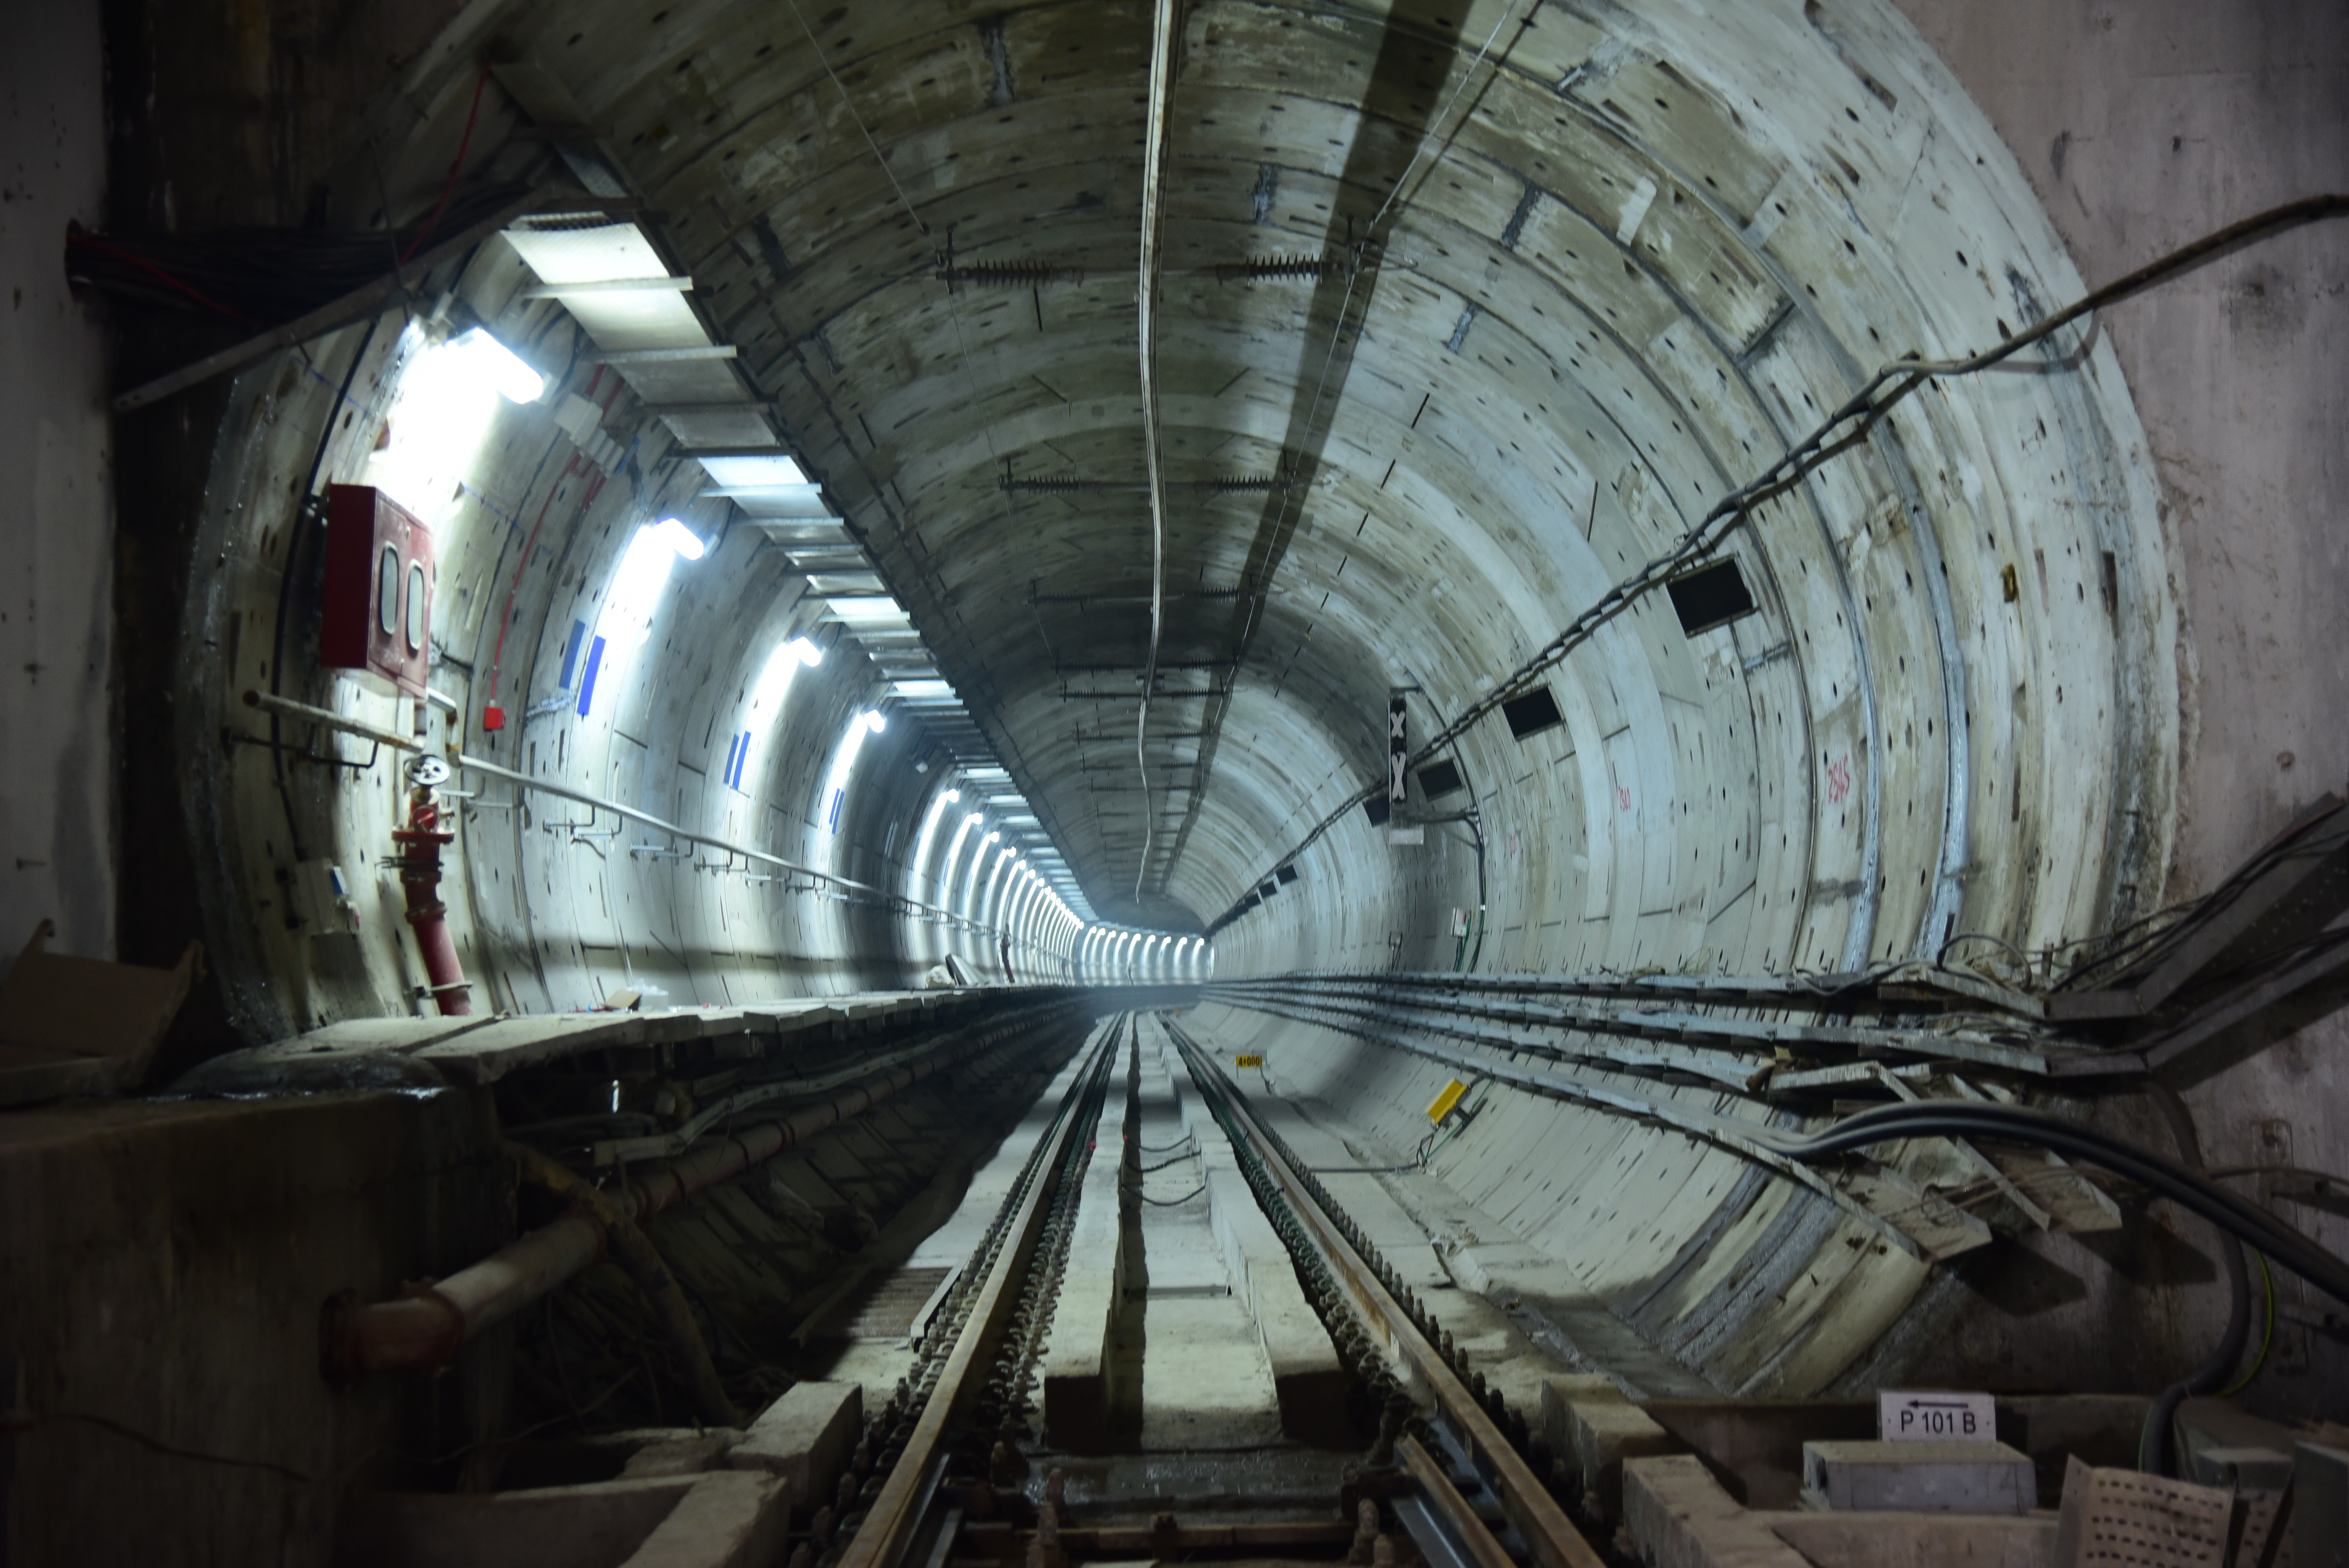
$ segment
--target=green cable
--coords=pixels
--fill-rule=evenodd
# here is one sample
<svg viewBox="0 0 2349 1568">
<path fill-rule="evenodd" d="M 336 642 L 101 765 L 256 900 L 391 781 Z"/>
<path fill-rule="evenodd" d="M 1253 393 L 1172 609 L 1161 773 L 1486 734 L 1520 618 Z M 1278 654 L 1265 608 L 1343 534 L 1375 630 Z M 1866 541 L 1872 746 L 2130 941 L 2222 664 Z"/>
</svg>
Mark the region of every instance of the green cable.
<svg viewBox="0 0 2349 1568">
<path fill-rule="evenodd" d="M 2265 1322 L 2260 1351 L 2252 1365 L 2239 1380 L 2220 1391 L 2217 1397 L 2223 1398 L 2234 1395 L 2248 1386 L 2263 1367 L 2272 1345 L 2275 1323 L 2276 1295 L 2266 1257 L 2256 1248 L 2249 1249 L 2259 1264 L 2266 1302 Z"/>
</svg>

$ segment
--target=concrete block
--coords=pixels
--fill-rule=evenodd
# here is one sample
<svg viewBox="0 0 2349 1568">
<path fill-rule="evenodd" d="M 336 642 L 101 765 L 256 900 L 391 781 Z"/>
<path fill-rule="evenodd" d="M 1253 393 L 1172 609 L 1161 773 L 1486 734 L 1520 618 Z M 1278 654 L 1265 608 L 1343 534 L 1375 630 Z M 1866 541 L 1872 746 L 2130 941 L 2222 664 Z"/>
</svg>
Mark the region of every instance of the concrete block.
<svg viewBox="0 0 2349 1568">
<path fill-rule="evenodd" d="M 1949 1442 L 1827 1441 L 1804 1443 L 1805 1502 L 1837 1511 L 1889 1511 L 2013 1515 L 2037 1507 L 2036 1473 L 2028 1456 L 2000 1442 Z"/>
<path fill-rule="evenodd" d="M 1202 1133 L 1211 1228 L 1223 1253 L 1230 1277 L 1256 1322 L 1275 1387 L 1284 1434 L 1296 1441 L 1322 1442 L 1342 1438 L 1350 1428 L 1343 1408 L 1345 1375 L 1326 1328 L 1303 1295 L 1287 1249 L 1258 1206 L 1243 1176 L 1230 1163 L 1229 1145 L 1212 1123 Z"/>
<path fill-rule="evenodd" d="M 1640 1560 L 1650 1568 L 1812 1568 L 1803 1554 L 1776 1535 L 1761 1516 L 1748 1512 L 1722 1488 L 1702 1461 L 1690 1454 L 1631 1459 L 1623 1463 L 1623 1520 Z"/>
<path fill-rule="evenodd" d="M 756 1470 L 782 1478 L 788 1483 L 792 1505 L 807 1513 L 829 1496 L 838 1473 L 854 1446 L 863 1421 L 861 1384 L 804 1381 L 793 1387 L 767 1408 L 728 1452 L 727 1462 L 734 1470 Z"/>
<path fill-rule="evenodd" d="M 1604 1375 L 1578 1374 L 1545 1379 L 1542 1383 L 1540 1429 L 1579 1493 L 1584 1512 L 1609 1522 L 1621 1517 L 1622 1463 L 1627 1460 L 1680 1452 L 1683 1445 L 1643 1410 L 1628 1400 Z"/>
<path fill-rule="evenodd" d="M 2065 1568 L 2055 1556 L 2058 1522 L 2048 1517 L 1954 1517 L 1940 1513 L 1888 1512 L 1863 1514 L 1771 1515 L 1770 1528 L 1781 1540 L 1796 1548 L 1814 1568 Z"/>
<path fill-rule="evenodd" d="M 491 1493 L 356 1494 L 343 1508 L 336 1561 L 351 1568 L 619 1568 L 697 1484 L 690 1478 L 663 1477 Z"/>
<path fill-rule="evenodd" d="M 724 1470 L 702 1476 L 625 1563 L 622 1568 L 776 1568 L 783 1563 L 789 1543 L 789 1484 L 779 1476 L 755 1471 Z"/>
<path fill-rule="evenodd" d="M 718 1468 L 744 1434 L 730 1428 L 673 1437 L 645 1445 L 629 1457 L 621 1472 L 621 1480 L 694 1475 Z"/>
<path fill-rule="evenodd" d="M 1096 1450 L 1108 1441 L 1112 1383 L 1111 1336 L 1128 1273 L 1123 1255 L 1119 1187 L 1121 1159 L 1109 1146 L 1096 1151 L 1083 1176 L 1064 1274 L 1058 1293 L 1042 1373 L 1044 1425 L 1048 1441 L 1078 1453 Z"/>
<path fill-rule="evenodd" d="M 1792 1510 L 1800 1503 L 1803 1486 L 1801 1450 L 1805 1440 L 1874 1439 L 1878 1434 L 1875 1400 L 1646 1400 L 1641 1408 L 1689 1451 L 1701 1456 L 1735 1499 L 1754 1510 Z"/>
</svg>

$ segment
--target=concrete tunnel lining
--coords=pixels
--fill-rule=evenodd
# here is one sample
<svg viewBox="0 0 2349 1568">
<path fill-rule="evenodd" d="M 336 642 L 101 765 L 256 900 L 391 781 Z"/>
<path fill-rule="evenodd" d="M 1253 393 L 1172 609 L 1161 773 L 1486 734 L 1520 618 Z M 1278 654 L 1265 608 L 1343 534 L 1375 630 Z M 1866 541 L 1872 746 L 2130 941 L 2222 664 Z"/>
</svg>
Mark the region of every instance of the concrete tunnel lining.
<svg viewBox="0 0 2349 1568">
<path fill-rule="evenodd" d="M 1474 698 L 1894 354 L 1977 348 L 2084 288 L 2013 158 L 1911 26 L 1887 5 L 1624 14 L 1503 6 L 1367 8 L 1216 4 L 1190 7 L 1177 93 L 1162 386 L 1168 464 L 1178 480 L 1310 472 L 1303 491 L 1177 494 L 1165 660 L 1227 685 L 1208 699 L 1158 698 L 1151 800 L 1131 779 L 1132 681 L 1065 665 L 1139 661 L 1148 519 L 1130 493 L 1007 490 L 1004 475 L 1131 480 L 1142 469 L 1133 354 L 1143 20 L 1128 8 L 1042 3 L 974 19 L 929 5 L 819 23 L 820 48 L 762 9 L 517 4 L 496 10 L 494 53 L 556 77 L 648 202 L 636 215 L 847 521 L 979 726 L 1101 918 L 1133 928 L 1196 933 L 1270 875 L 1310 828 L 1379 775 L 1387 689 L 1406 686 L 1423 734 Z M 1358 810 L 1294 858 L 1298 879 L 1215 935 L 1217 976 L 1453 965 L 1452 911 L 1485 906 L 1487 971 L 1777 973 L 1934 955 L 1959 931 L 2033 946 L 2110 927 L 2151 906 L 2168 851 L 2178 759 L 2176 626 L 2144 438 L 2111 345 L 2094 330 L 2013 371 L 1936 385 L 1732 541 L 1758 613 L 1692 638 L 1653 597 L 1551 673 L 1564 723 L 1519 741 L 1489 718 L 1458 742 L 1485 847 L 1439 823 L 1423 849 L 1392 848 Z M 795 681 L 747 790 L 716 778 L 771 651 L 825 626 L 823 596 L 704 480 L 520 263 L 492 242 L 450 280 L 457 300 L 556 382 L 544 404 L 495 408 L 481 457 L 440 507 L 437 684 L 465 707 L 468 744 L 505 764 L 880 886 L 906 886 L 916 829 L 957 773 L 847 634 Z M 1494 1133 L 1446 1179 L 1723 1389 L 1806 1393 L 1846 1375 L 1915 1297 L 1926 1271 L 1846 1213 L 1671 1133 L 1501 1089 Z M 566 805 L 482 801 L 467 820 L 452 916 L 467 971 L 501 1008 L 591 1006 L 623 985 L 672 1005 L 910 986 L 945 952 L 996 972 L 987 938 L 574 834 Z M 394 710 L 273 642 L 296 502 L 316 480 L 367 481 L 375 440 L 428 331 L 394 315 L 242 376 L 220 436 L 184 638 L 183 756 L 207 756 L 251 685 L 390 724 Z M 266 753 L 244 749 L 190 773 L 224 979 L 256 1035 L 404 1009 L 415 980 L 385 882 L 360 873 L 361 934 L 332 940 L 234 912 L 286 896 L 288 812 L 305 822 L 303 860 L 367 868 L 398 805 L 391 769 L 277 783 Z M 595 625 L 637 526 L 672 514 L 710 541 L 707 557 L 674 567 L 642 648 L 585 723 L 559 680 L 573 622 Z M 1426 1063 L 1283 1025 L 1283 1076 L 1390 1143 L 1429 1096 Z M 1397 212 L 1367 281 L 1223 282 L 1198 269 L 1340 247 L 1462 83 L 1462 119 Z M 475 89 L 476 51 L 425 58 L 377 122 L 394 189 L 430 189 Z M 624 455 L 596 466 L 551 420 L 564 391 L 591 395 Z M 982 924 L 1007 902 L 1000 842 L 947 870 Z M 833 833 L 823 787 L 843 737 L 876 703 L 891 722 L 864 740 Z M 1022 289 L 939 281 L 948 235 L 953 263 L 1081 269 Z M 1342 389 L 1312 409 L 1335 319 L 1355 320 Z M 527 118 L 492 83 L 477 136 L 497 150 Z M 505 732 L 475 732 L 501 625 Z M 1545 1206 L 1546 1182 L 1592 1191 L 1603 1167 L 1613 1202 Z M 1143 814 L 1174 854 L 1141 867 Z M 1214 1026 L 1235 1039 L 1271 1025 L 1227 1009 Z M 1557 1146 L 1591 1171 L 1571 1180 L 1533 1154 Z"/>
</svg>

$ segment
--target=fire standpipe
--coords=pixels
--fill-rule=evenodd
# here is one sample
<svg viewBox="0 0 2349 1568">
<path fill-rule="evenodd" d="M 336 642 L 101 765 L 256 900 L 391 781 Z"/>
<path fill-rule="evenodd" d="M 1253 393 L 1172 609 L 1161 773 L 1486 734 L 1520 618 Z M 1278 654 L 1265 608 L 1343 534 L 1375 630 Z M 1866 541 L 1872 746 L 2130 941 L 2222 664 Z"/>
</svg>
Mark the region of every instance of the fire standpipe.
<svg viewBox="0 0 2349 1568">
<path fill-rule="evenodd" d="M 419 754 L 406 764 L 409 802 L 408 828 L 392 831 L 400 852 L 395 859 L 406 899 L 406 919 L 411 926 L 427 977 L 428 988 L 442 1016 L 471 1016 L 474 1008 L 446 920 L 446 905 L 439 899 L 442 846 L 454 841 L 454 832 L 440 830 L 440 808 L 437 789 L 451 777 L 449 763 L 438 757 Z"/>
</svg>

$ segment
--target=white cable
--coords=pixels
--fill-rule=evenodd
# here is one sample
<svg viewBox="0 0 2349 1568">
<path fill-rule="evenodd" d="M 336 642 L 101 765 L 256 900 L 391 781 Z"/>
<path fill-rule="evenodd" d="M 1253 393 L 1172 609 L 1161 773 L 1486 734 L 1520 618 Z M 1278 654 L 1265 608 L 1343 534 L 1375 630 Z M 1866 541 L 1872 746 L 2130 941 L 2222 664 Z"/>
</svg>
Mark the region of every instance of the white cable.
<svg viewBox="0 0 2349 1568">
<path fill-rule="evenodd" d="M 1431 132 L 1422 137 L 1406 165 L 1365 228 L 1364 238 L 1349 270 L 1346 289 L 1333 321 L 1330 339 L 1319 372 L 1305 426 L 1309 432 L 1317 422 L 1337 348 L 1345 335 L 1345 322 L 1363 268 L 1362 260 L 1373 253 L 1380 225 L 1402 196 L 1420 161 L 1431 145 L 1437 148 L 1436 157 L 1427 166 L 1430 174 L 1466 121 L 1463 119 L 1439 137 Z M 1430 124 L 1432 128 L 1441 125 L 1449 116 L 1488 57 L 1501 31 L 1516 15 L 1521 0 L 1509 0 L 1481 46 L 1464 70 L 1453 90 Z M 1263 590 L 1247 596 L 1245 608 L 1246 621 L 1238 640 L 1238 649 L 1245 649 L 1251 638 L 1269 594 L 1268 583 Z M 1280 503 L 1285 518 L 1294 483 L 1283 486 Z M 1203 778 L 1194 779 L 1195 803 L 1207 781 Z M 1239 672 L 1237 657 L 1229 675 L 1229 683 L 1236 686 Z M 1151 411 L 1145 388 L 1145 425 L 1149 420 Z M 1145 788 L 1145 830 L 1149 827 Z M 1147 691 L 1143 707 L 1146 715 Z M 1284 473 L 1284 480 L 1293 477 Z M 1145 271 L 1145 288 L 1149 273 Z"/>
<path fill-rule="evenodd" d="M 1155 288 L 1159 262 L 1161 208 L 1175 42 L 1179 35 L 1181 0 L 1156 0 L 1148 94 L 1149 131 L 1146 147 L 1138 288 L 1139 369 L 1153 535 L 1153 559 L 1150 638 L 1136 731 L 1136 758 L 1141 784 L 1145 836 L 1133 892 L 1138 905 L 1155 841 L 1146 757 L 1146 734 L 1163 628 L 1165 542 L 1165 496 L 1159 440 L 1155 371 Z"/>
</svg>

